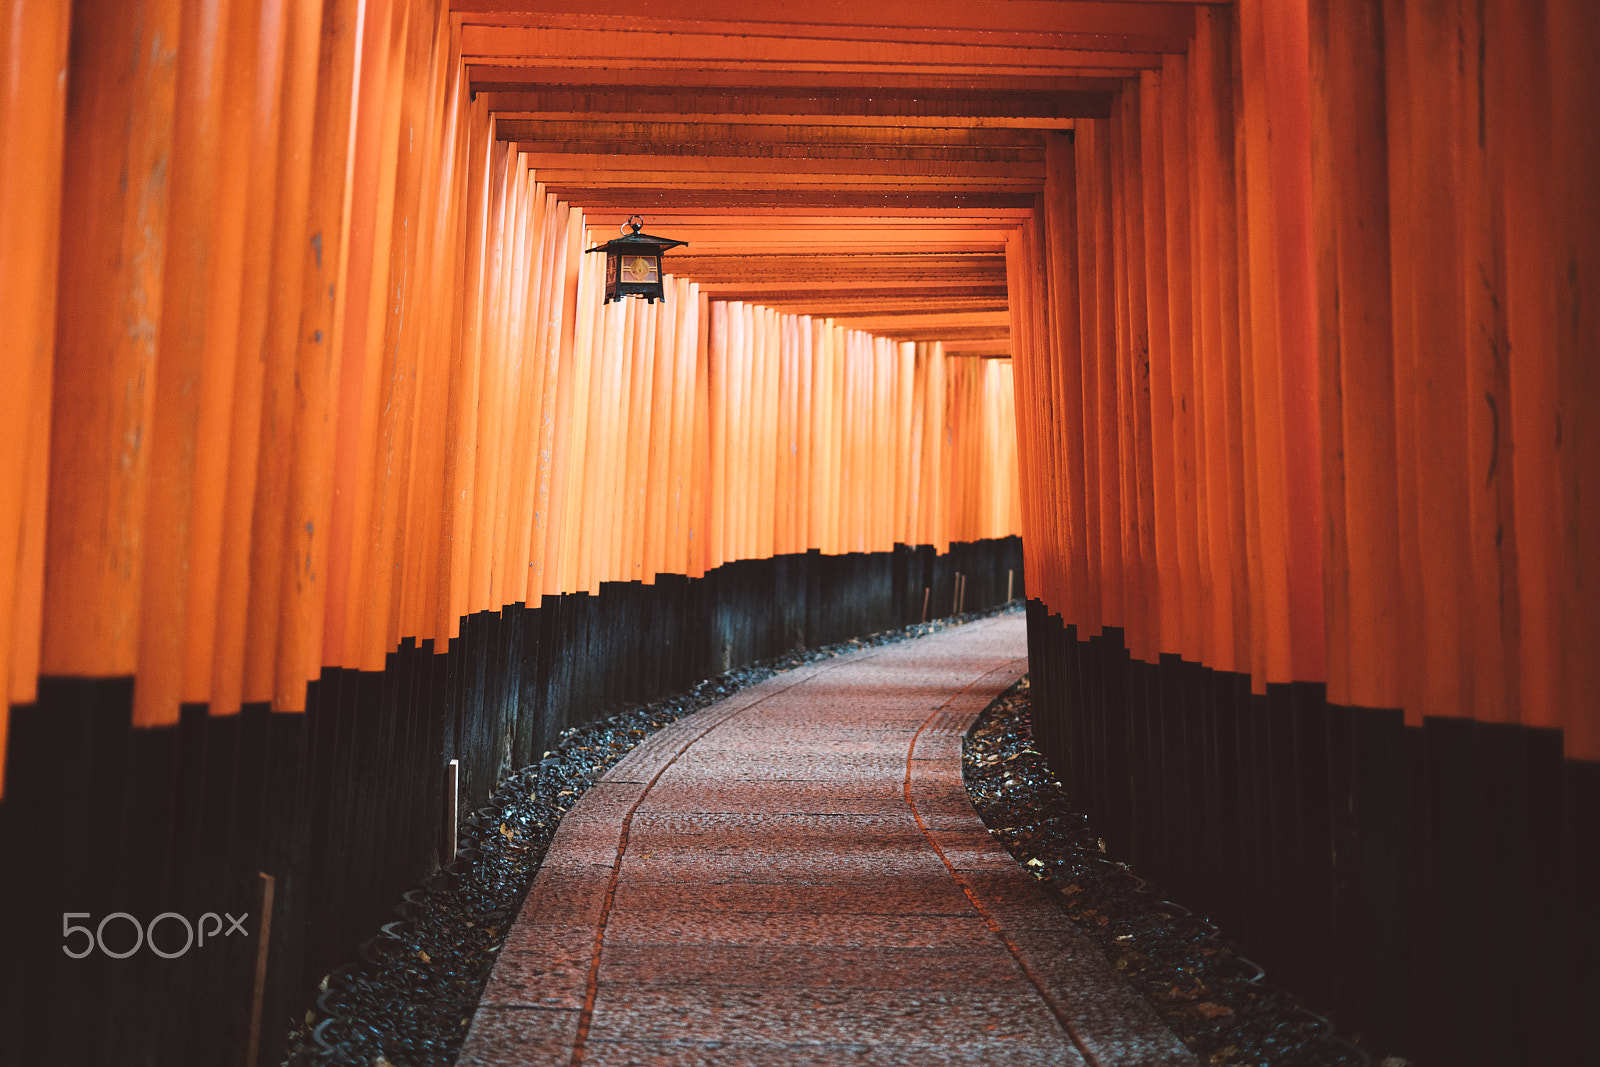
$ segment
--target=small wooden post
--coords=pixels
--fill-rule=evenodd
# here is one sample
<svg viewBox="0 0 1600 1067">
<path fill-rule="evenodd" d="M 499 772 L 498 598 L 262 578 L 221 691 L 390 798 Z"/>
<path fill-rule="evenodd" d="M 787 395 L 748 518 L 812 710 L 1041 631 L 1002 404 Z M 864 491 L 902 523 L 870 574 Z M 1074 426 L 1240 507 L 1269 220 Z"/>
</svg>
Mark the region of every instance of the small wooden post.
<svg viewBox="0 0 1600 1067">
<path fill-rule="evenodd" d="M 441 851 L 441 864 L 450 862 L 454 857 L 456 849 L 456 831 L 458 823 L 459 801 L 459 759 L 451 759 L 447 771 L 445 824 L 443 845 Z"/>
<path fill-rule="evenodd" d="M 247 1051 L 246 1067 L 256 1067 L 258 1061 L 265 988 L 267 975 L 275 891 L 275 877 L 264 872 L 259 872 L 261 887 L 258 933 L 258 950 L 252 997 L 252 1008 Z"/>
</svg>

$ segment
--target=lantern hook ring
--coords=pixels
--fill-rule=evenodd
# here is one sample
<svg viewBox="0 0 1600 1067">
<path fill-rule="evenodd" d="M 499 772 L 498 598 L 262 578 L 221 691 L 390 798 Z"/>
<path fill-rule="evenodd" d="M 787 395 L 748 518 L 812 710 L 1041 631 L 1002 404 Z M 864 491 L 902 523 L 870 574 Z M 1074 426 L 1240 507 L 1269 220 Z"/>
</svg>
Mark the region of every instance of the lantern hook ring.
<svg viewBox="0 0 1600 1067">
<path fill-rule="evenodd" d="M 619 227 L 619 234 L 631 229 L 631 234 L 636 234 L 641 231 L 644 221 L 641 215 L 635 214 L 630 216 L 626 222 Z"/>
</svg>

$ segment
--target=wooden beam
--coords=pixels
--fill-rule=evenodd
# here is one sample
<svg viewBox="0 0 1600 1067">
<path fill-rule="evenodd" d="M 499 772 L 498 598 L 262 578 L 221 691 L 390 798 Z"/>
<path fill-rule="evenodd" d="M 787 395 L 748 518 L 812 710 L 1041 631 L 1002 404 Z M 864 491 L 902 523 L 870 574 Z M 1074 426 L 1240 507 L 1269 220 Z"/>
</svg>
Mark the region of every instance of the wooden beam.
<svg viewBox="0 0 1600 1067">
<path fill-rule="evenodd" d="M 668 14 L 674 19 L 719 23 L 737 22 L 778 24 L 787 27 L 897 27 L 940 31 L 1047 32 L 1123 37 L 1134 36 L 1176 39 L 1180 47 L 1194 33 L 1193 0 L 1178 2 L 1060 2 L 1056 0 L 988 0 L 980 6 L 960 0 L 879 0 L 870 5 L 840 3 L 835 0 L 785 0 L 781 2 L 751 3 L 738 0 L 674 0 L 669 4 L 652 6 L 652 12 Z M 639 5 L 623 0 L 452 0 L 451 10 L 473 23 L 577 13 L 593 17 L 635 17 Z"/>
<path fill-rule="evenodd" d="M 671 23 L 633 18 L 603 24 L 590 18 L 542 17 L 532 24 L 509 26 L 463 25 L 461 43 L 463 60 L 517 66 L 560 65 L 648 70 L 705 64 L 822 71 L 841 69 L 999 72 L 1040 74 L 1117 72 L 1117 76 L 1159 67 L 1161 52 L 1178 50 L 1162 41 L 1138 41 L 1135 49 L 1092 47 L 1106 39 L 1076 35 L 984 35 L 981 40 L 999 39 L 999 43 L 971 43 L 948 36 L 923 39 L 927 31 L 876 32 L 866 27 L 812 37 L 774 29 L 768 24 Z"/>
<path fill-rule="evenodd" d="M 947 327 L 998 330 L 1009 333 L 1009 313 L 1004 310 L 951 311 L 932 307 L 925 303 L 920 310 L 906 310 L 854 316 L 835 316 L 837 322 L 848 327 L 887 334 L 896 329 Z"/>
<path fill-rule="evenodd" d="M 836 216 L 881 217 L 889 212 L 911 217 L 970 215 L 1024 219 L 1032 209 L 1033 195 L 1025 192 L 922 189 L 910 191 L 883 189 L 868 191 L 846 191 L 816 187 L 800 189 L 715 189 L 711 188 L 639 189 L 625 183 L 595 186 L 546 181 L 547 191 L 596 214 L 644 212 L 657 215 L 694 210 L 714 212 L 762 212 L 776 216 L 785 214 L 810 215 L 822 210 Z"/>
<path fill-rule="evenodd" d="M 755 301 L 774 306 L 779 299 L 786 307 L 801 303 L 817 306 L 844 306 L 849 297 L 906 299 L 919 293 L 924 300 L 935 301 L 957 298 L 985 298 L 1004 301 L 1006 294 L 1004 285 L 948 283 L 929 283 L 913 286 L 879 286 L 835 284 L 824 287 L 816 286 L 762 287 L 734 283 L 701 283 L 702 291 L 713 292 L 715 299 Z"/>
<path fill-rule="evenodd" d="M 711 285 L 735 281 L 757 285 L 819 286 L 830 289 L 853 279 L 870 279 L 878 287 L 955 282 L 963 284 L 1002 285 L 1005 277 L 1004 263 L 995 264 L 996 255 L 991 252 L 948 254 L 865 253 L 854 251 L 771 254 L 764 249 L 749 252 L 687 255 L 680 251 L 668 255 L 667 263 L 669 271 Z"/>
<path fill-rule="evenodd" d="M 832 126 L 845 126 L 853 129 L 880 128 L 891 133 L 919 129 L 942 130 L 1015 130 L 1036 131 L 1073 129 L 1079 117 L 1096 117 L 1082 113 L 1098 110 L 1098 103 L 1073 109 L 1075 117 L 1017 116 L 977 116 L 959 119 L 946 115 L 819 115 L 766 113 L 758 114 L 667 112 L 687 123 L 764 125 L 777 123 L 820 131 Z M 577 122 L 603 115 L 607 121 L 626 121 L 631 113 L 624 111 L 593 113 L 578 111 L 535 111 L 519 110 L 499 114 L 502 120 L 550 123 L 561 122 Z"/>
<path fill-rule="evenodd" d="M 495 131 L 498 139 L 568 146 L 599 145 L 649 145 L 652 151 L 697 150 L 735 145 L 778 146 L 808 150 L 868 146 L 901 149 L 1044 150 L 1044 135 L 1040 131 L 1012 128 L 985 129 L 962 125 L 950 125 L 907 128 L 872 124 L 855 126 L 840 124 L 817 125 L 809 120 L 793 123 L 743 122 L 687 122 L 675 117 L 654 119 L 521 119 L 513 112 L 495 112 Z"/>
<path fill-rule="evenodd" d="M 463 22 L 468 29 L 489 31 L 550 33 L 575 32 L 606 34 L 631 42 L 648 35 L 657 45 L 649 54 L 678 54 L 680 42 L 722 38 L 737 41 L 748 48 L 764 39 L 803 49 L 808 42 L 848 42 L 853 45 L 887 44 L 979 49 L 1013 49 L 1066 51 L 1074 54 L 1104 52 L 1122 56 L 1181 51 L 1188 41 L 1187 33 L 1142 34 L 1085 32 L 1072 28 L 1063 30 L 1020 26 L 1012 29 L 977 26 L 950 29 L 918 24 L 880 25 L 859 20 L 853 25 L 828 25 L 795 21 L 703 20 L 656 17 L 652 15 L 534 14 L 477 17 Z"/>
<path fill-rule="evenodd" d="M 819 74 L 775 68 L 687 68 L 642 73 L 636 69 L 541 64 L 536 68 L 483 61 L 465 64 L 474 93 L 487 94 L 492 110 L 502 109 L 497 101 L 518 100 L 524 109 L 544 110 L 530 102 L 540 97 L 567 95 L 569 103 L 557 109 L 595 116 L 611 109 L 606 102 L 626 97 L 653 96 L 681 97 L 722 93 L 741 100 L 762 94 L 818 99 L 855 97 L 865 101 L 907 98 L 959 100 L 992 97 L 1053 97 L 1095 106 L 1100 117 L 1109 113 L 1110 101 L 1123 83 L 1119 77 L 1099 70 L 1089 76 L 1056 70 L 1043 75 L 1000 72 L 949 74 L 840 69 Z M 625 101 L 616 112 L 625 116 L 633 112 Z M 750 108 L 733 107 L 730 114 L 747 114 Z M 660 110 L 665 115 L 674 114 L 670 107 Z"/>
<path fill-rule="evenodd" d="M 1015 162 L 1043 160 L 1042 131 L 1008 128 L 980 130 L 942 126 L 907 129 L 884 126 L 815 126 L 796 124 L 779 126 L 718 123 L 590 123 L 500 118 L 495 123 L 496 138 L 516 142 L 523 151 L 544 154 L 648 154 L 664 156 L 696 155 L 810 158 L 886 158 Z"/>
<path fill-rule="evenodd" d="M 824 305 L 802 293 L 791 295 L 780 294 L 766 301 L 767 305 L 785 312 L 833 318 L 838 321 L 853 316 L 875 315 L 898 310 L 909 310 L 924 314 L 931 307 L 943 312 L 962 308 L 983 312 L 1005 309 L 1005 299 L 992 296 L 939 296 L 935 301 L 925 291 L 908 289 L 902 291 L 831 296 Z"/>
<path fill-rule="evenodd" d="M 974 174 L 1004 176 L 1030 176 L 1043 170 L 1043 150 L 1023 148 L 901 147 L 890 145 L 821 145 L 806 149 L 797 144 L 764 144 L 733 141 L 656 143 L 644 141 L 580 142 L 531 141 L 515 139 L 518 150 L 532 157 L 529 162 L 536 167 L 579 167 L 645 165 L 653 167 L 682 167 L 694 170 L 779 170 L 802 166 L 805 170 L 826 172 L 836 167 L 850 174 L 880 162 L 888 172 L 917 171 L 927 166 L 950 165 L 955 174 L 963 173 L 959 165 L 970 165 Z"/>
</svg>

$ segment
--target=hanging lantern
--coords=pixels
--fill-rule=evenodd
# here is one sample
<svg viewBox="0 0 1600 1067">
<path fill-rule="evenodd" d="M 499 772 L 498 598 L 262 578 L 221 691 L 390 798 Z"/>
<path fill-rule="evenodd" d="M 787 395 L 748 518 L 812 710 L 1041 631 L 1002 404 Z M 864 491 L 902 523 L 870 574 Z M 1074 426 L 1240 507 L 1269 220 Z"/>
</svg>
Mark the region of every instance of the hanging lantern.
<svg viewBox="0 0 1600 1067">
<path fill-rule="evenodd" d="M 633 214 L 621 229 L 631 230 L 622 236 L 586 251 L 606 253 L 605 303 L 626 296 L 641 296 L 651 303 L 665 298 L 662 254 L 665 250 L 688 244 L 686 242 L 652 236 L 641 232 L 643 218 Z"/>
</svg>

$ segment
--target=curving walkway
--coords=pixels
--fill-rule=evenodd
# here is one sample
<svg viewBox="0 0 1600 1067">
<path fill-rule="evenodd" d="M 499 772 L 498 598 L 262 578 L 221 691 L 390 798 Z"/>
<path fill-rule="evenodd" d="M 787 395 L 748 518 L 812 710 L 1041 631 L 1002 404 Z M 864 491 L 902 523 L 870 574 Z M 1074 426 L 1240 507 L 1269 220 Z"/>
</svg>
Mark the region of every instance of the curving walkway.
<svg viewBox="0 0 1600 1067">
<path fill-rule="evenodd" d="M 621 761 L 566 815 L 490 980 L 459 1061 L 461 1065 L 726 1065 L 1191 1064 L 1196 1062 L 984 828 L 966 797 L 960 768 L 961 736 L 987 703 L 1026 670 L 1025 618 L 1011 614 L 817 663 L 779 675 L 655 734 Z"/>
</svg>

